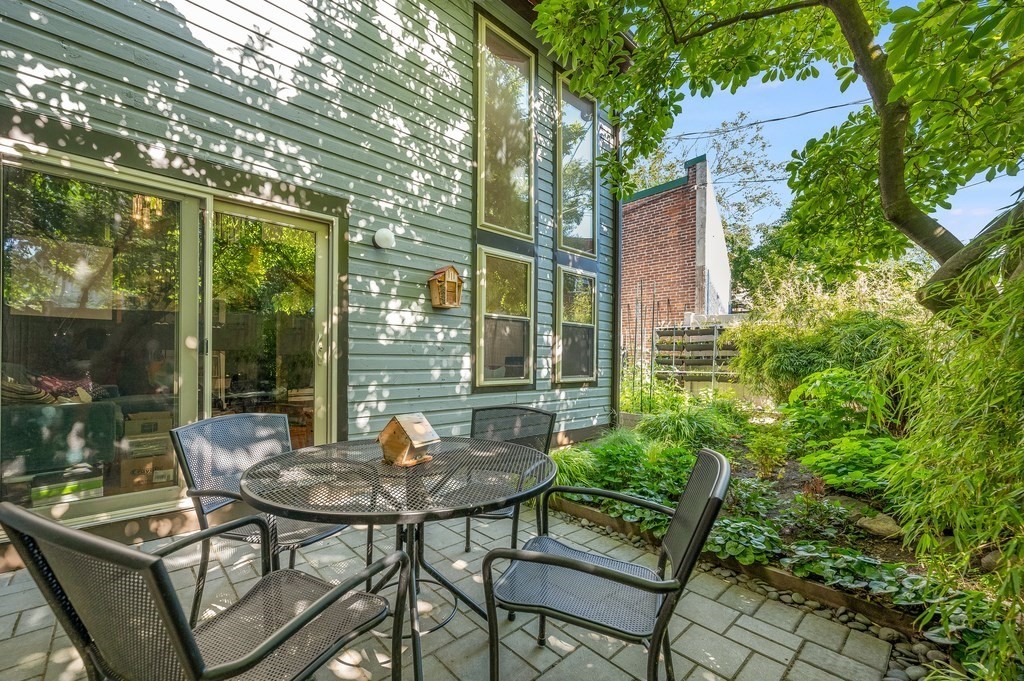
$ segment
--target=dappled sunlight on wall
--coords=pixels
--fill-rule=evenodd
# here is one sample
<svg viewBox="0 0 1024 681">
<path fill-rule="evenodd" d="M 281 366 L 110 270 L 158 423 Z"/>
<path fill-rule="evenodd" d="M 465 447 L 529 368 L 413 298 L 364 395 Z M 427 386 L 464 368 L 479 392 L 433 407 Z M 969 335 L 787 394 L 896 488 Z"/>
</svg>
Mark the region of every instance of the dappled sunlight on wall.
<svg viewBox="0 0 1024 681">
<path fill-rule="evenodd" d="M 136 3 L 69 1 L 44 10 L 7 2 L 3 8 L 5 42 L 0 67 L 0 102 L 18 112 L 4 131 L 21 146 L 54 155 L 78 154 L 153 172 L 296 207 L 308 207 L 312 192 L 348 200 L 348 319 L 346 344 L 338 349 L 348 357 L 349 375 L 340 377 L 338 390 L 347 390 L 351 438 L 375 435 L 391 413 L 426 411 L 440 433 L 465 433 L 472 390 L 473 212 L 475 5 L 467 0 L 429 2 L 425 0 L 247 0 L 156 0 Z M 551 391 L 552 303 L 537 307 L 536 391 L 473 395 L 472 405 L 519 401 L 564 412 L 579 407 L 571 427 L 606 423 L 610 374 L 610 297 L 601 309 L 599 356 L 600 389 L 573 387 Z M 550 195 L 553 184 L 553 66 L 540 53 L 537 96 L 538 252 L 545 254 L 536 269 L 540 296 L 549 301 L 553 287 L 554 218 Z M 461 309 L 433 310 L 425 282 L 437 267 L 453 264 L 466 281 Z M 530 29 L 501 3 L 484 1 L 484 8 L 525 36 Z M 394 249 L 374 249 L 371 235 L 384 226 L 398 237 Z M 608 227 L 611 203 L 602 202 L 602 260 L 611 261 Z M 98 149 L 91 131 L 111 135 L 121 142 Z M 231 169 L 214 179 L 196 159 Z M 604 278 L 601 295 L 610 295 Z"/>
</svg>

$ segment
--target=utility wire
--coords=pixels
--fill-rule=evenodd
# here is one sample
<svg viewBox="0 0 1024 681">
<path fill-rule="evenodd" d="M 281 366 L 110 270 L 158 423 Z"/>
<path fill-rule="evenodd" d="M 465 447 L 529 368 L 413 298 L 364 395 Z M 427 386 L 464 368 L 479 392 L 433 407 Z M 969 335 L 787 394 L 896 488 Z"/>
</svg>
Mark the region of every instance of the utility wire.
<svg viewBox="0 0 1024 681">
<path fill-rule="evenodd" d="M 667 139 L 690 139 L 713 136 L 724 133 L 757 126 L 769 123 L 784 121 L 824 111 L 854 106 L 858 106 L 869 102 L 870 98 L 863 98 L 852 102 L 828 106 L 779 117 L 759 120 L 746 123 L 726 128 L 684 133 L 666 136 Z"/>
</svg>

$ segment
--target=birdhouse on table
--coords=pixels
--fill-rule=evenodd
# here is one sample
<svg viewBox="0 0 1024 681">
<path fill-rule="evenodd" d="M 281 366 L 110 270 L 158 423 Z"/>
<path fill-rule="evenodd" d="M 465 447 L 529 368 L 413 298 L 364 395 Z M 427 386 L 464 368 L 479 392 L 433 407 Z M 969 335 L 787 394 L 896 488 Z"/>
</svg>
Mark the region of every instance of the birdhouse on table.
<svg viewBox="0 0 1024 681">
<path fill-rule="evenodd" d="M 427 280 L 430 288 L 432 307 L 437 308 L 460 308 L 463 286 L 463 279 L 453 265 L 448 265 L 435 271 L 433 275 Z"/>
<path fill-rule="evenodd" d="M 429 445 L 440 441 L 439 437 L 422 413 L 412 413 L 393 417 L 378 436 L 377 440 L 382 446 L 384 462 L 391 465 L 406 467 L 430 461 L 433 457 L 426 453 Z"/>
</svg>

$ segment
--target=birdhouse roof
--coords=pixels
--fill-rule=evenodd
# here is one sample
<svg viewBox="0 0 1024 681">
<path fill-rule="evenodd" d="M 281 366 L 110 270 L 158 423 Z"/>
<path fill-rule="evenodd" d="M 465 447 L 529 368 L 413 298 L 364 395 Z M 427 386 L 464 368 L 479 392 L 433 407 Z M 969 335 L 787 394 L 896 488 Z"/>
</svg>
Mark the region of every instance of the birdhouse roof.
<svg viewBox="0 0 1024 681">
<path fill-rule="evenodd" d="M 431 280 L 436 279 L 442 279 L 446 277 L 450 271 L 460 282 L 462 278 L 458 271 L 452 264 L 444 267 L 437 269 L 430 278 Z"/>
</svg>

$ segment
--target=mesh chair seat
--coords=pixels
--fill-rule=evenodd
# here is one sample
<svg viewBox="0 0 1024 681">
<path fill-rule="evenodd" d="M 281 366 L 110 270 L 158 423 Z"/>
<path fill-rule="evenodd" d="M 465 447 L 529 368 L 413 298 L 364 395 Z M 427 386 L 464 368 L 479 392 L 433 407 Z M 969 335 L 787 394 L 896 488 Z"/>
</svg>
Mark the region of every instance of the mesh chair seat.
<svg viewBox="0 0 1024 681">
<path fill-rule="evenodd" d="M 194 630 L 196 642 L 204 660 L 211 666 L 240 657 L 255 648 L 288 621 L 330 590 L 332 585 L 322 580 L 298 571 L 285 569 L 273 572 L 255 585 L 235 603 L 219 614 L 200 623 Z M 358 592 L 353 592 L 329 607 L 324 613 L 303 628 L 252 669 L 234 679 L 290 679 L 306 669 L 336 642 L 388 611 L 388 602 L 379 596 Z"/>
<path fill-rule="evenodd" d="M 282 550 L 291 550 L 295 548 L 303 548 L 311 543 L 327 537 L 347 527 L 343 525 L 336 525 L 301 521 L 280 517 L 275 517 L 277 532 L 278 548 Z M 260 542 L 260 536 L 257 529 L 250 532 L 225 532 L 222 537 L 255 544 Z"/>
<path fill-rule="evenodd" d="M 637 639 L 651 637 L 662 599 L 660 595 L 617 583 L 576 570 L 536 563 L 513 561 L 508 569 L 494 583 L 494 596 L 497 601 L 521 608 L 542 608 L 560 612 L 617 631 Z M 526 541 L 523 551 L 534 551 L 576 559 L 654 581 L 661 579 L 656 572 L 647 568 L 578 549 L 547 536 L 539 536 Z"/>
</svg>

